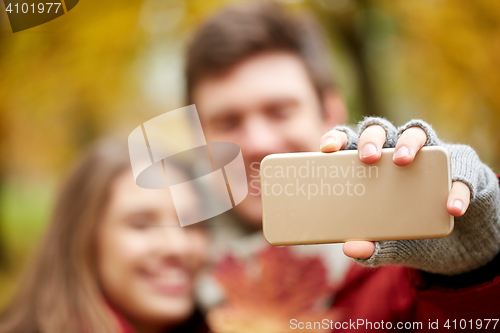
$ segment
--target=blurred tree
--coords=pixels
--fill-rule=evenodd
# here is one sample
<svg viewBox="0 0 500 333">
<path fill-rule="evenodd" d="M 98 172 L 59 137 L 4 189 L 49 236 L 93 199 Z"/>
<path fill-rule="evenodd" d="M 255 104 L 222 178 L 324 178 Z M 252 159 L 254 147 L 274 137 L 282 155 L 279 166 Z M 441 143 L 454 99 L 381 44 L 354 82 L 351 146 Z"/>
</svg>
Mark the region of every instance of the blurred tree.
<svg viewBox="0 0 500 333">
<path fill-rule="evenodd" d="M 73 11 L 51 22 L 16 34 L 3 34 L 2 60 L 0 64 L 1 110 L 11 116 L 5 139 L 13 155 L 9 171 L 11 176 L 22 175 L 26 172 L 40 175 L 64 170 L 75 155 L 93 139 L 122 123 L 122 119 L 128 119 L 127 114 L 138 111 L 129 107 L 137 95 L 137 86 L 130 69 L 135 59 L 135 52 L 140 46 L 141 32 L 137 24 L 141 1 L 123 0 L 105 2 L 89 1 L 83 2 Z"/>
<path fill-rule="evenodd" d="M 372 115 L 375 116 L 385 116 L 386 114 L 382 103 L 380 103 L 375 86 L 376 83 L 370 65 L 370 55 L 367 44 L 370 42 L 370 31 L 375 28 L 371 22 L 369 9 L 372 3 L 367 0 L 341 0 L 337 1 L 321 0 L 310 1 L 311 8 L 323 24 L 330 40 L 334 43 L 334 47 L 343 49 L 342 51 L 346 52 L 354 72 L 357 91 L 355 95 L 356 102 L 351 102 L 351 110 L 355 111 L 357 117 Z"/>
<path fill-rule="evenodd" d="M 3 231 L 5 224 L 4 215 L 0 213 L 0 270 L 6 269 L 7 263 L 7 256 L 6 245 L 4 236 Z M 0 161 L 4 161 L 8 159 L 5 146 L 6 140 L 6 129 L 5 129 L 7 122 L 4 118 L 5 113 L 0 111 Z M 5 195 L 5 191 L 7 176 L 6 168 L 5 167 L 5 163 L 0 163 L 0 212 L 4 211 L 3 210 L 3 202 Z M 0 33 L 0 47 L 1 49 L 2 39 Z"/>
<path fill-rule="evenodd" d="M 5 162 L 1 162 L 7 160 L 6 144 L 7 120 L 5 116 L 6 114 L 2 109 L 1 105 L 0 107 L 0 270 L 6 269 L 7 263 L 7 253 L 4 235 L 3 232 L 4 224 L 5 226 L 4 216 L 1 212 L 3 211 L 3 201 L 5 194 L 5 185 L 7 176 L 6 171 Z M 4 36 L 6 35 L 0 32 L 0 50 L 4 49 Z M 5 16 L 0 14 L 0 28 L 5 26 Z M 2 60 L 2 54 L 0 51 L 0 63 Z"/>
<path fill-rule="evenodd" d="M 471 144 L 492 167 L 500 168 L 500 133 L 500 95 L 498 91 L 500 84 L 500 2 L 492 0 L 469 1 L 465 0 L 423 1 L 400 1 L 377 0 L 379 7 L 394 17 L 399 27 L 397 35 L 398 55 L 402 60 L 404 67 L 402 74 L 407 78 L 400 83 L 405 84 L 409 102 L 417 105 L 419 112 L 437 127 L 450 140 Z"/>
</svg>

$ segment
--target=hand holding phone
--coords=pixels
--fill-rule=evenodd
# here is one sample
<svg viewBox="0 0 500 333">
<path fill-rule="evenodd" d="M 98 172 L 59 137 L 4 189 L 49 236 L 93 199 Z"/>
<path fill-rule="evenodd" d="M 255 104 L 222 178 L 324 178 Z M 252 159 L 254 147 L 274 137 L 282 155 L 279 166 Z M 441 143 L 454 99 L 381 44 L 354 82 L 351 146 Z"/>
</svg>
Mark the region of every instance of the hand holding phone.
<svg viewBox="0 0 500 333">
<path fill-rule="evenodd" d="M 265 157 L 261 164 L 261 189 L 263 208 L 263 221 L 264 235 L 269 243 L 276 245 L 314 244 L 365 240 L 372 241 L 446 237 L 453 229 L 453 217 L 448 213 L 446 205 L 451 185 L 451 172 L 448 152 L 443 147 L 434 146 L 422 148 L 410 165 L 402 167 L 393 163 L 394 148 L 382 149 L 382 154 L 379 160 L 372 164 L 366 164 L 360 161 L 357 150 L 340 151 L 333 154 L 310 153 L 275 154 Z"/>
</svg>

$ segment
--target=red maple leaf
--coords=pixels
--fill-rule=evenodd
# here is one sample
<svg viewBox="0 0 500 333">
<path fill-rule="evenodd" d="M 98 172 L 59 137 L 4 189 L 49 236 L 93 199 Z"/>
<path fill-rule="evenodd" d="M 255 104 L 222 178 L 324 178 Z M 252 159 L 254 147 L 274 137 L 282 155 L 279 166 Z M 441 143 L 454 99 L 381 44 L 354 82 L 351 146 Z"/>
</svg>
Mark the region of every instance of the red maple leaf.
<svg viewBox="0 0 500 333">
<path fill-rule="evenodd" d="M 302 322 L 312 322 L 327 319 L 334 320 L 335 314 L 325 303 L 330 298 L 334 291 L 328 280 L 326 267 L 319 256 L 305 257 L 294 254 L 289 247 L 280 247 L 268 246 L 246 261 L 228 255 L 215 266 L 214 275 L 224 289 L 226 297 L 224 305 L 214 309 L 208 314 L 208 320 L 212 330 L 217 333 L 248 333 L 252 332 L 269 333 L 282 333 L 290 330 L 290 320 L 295 319 Z M 314 332 L 322 332 L 330 330 L 319 329 L 307 331 Z"/>
</svg>

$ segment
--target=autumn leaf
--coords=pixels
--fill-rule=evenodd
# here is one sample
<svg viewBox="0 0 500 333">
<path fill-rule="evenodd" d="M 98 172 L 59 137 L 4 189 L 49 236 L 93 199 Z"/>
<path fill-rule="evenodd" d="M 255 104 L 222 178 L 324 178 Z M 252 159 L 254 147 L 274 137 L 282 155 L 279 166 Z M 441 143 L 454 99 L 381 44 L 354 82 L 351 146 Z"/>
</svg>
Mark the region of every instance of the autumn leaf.
<svg viewBox="0 0 500 333">
<path fill-rule="evenodd" d="M 319 256 L 309 257 L 304 257 L 294 254 L 289 247 L 280 247 L 268 246 L 262 250 L 254 257 L 246 261 L 228 255 L 217 264 L 214 271 L 214 276 L 220 283 L 225 292 L 226 298 L 225 304 L 211 311 L 208 315 L 208 321 L 211 328 L 215 333 L 281 333 L 290 330 L 290 320 L 295 319 L 302 322 L 320 322 L 324 319 L 333 320 L 335 316 L 334 312 L 326 307 L 326 302 L 333 292 L 333 288 L 328 281 L 326 268 Z M 307 330 L 314 332 L 323 332 L 331 330 Z"/>
</svg>

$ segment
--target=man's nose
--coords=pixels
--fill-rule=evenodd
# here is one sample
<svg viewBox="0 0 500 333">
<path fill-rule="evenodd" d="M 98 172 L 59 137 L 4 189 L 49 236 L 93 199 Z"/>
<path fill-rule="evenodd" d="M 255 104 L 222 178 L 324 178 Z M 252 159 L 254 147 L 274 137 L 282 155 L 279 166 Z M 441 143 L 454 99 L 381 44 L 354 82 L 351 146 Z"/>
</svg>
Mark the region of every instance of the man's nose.
<svg viewBox="0 0 500 333">
<path fill-rule="evenodd" d="M 280 152 L 283 148 L 283 141 L 278 130 L 274 128 L 271 124 L 262 117 L 257 117 L 248 121 L 246 125 L 244 139 L 243 137 L 242 148 L 244 155 L 253 160 L 260 160 L 268 154 Z"/>
</svg>

